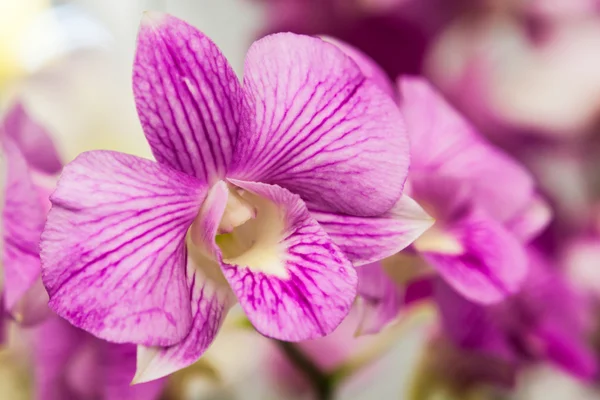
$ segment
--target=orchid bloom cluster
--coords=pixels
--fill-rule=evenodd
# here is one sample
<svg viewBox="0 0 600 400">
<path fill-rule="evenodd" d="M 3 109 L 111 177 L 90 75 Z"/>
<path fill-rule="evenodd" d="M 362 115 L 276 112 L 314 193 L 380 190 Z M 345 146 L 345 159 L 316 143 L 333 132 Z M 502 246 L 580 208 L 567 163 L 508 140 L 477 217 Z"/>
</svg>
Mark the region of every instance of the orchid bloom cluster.
<svg viewBox="0 0 600 400">
<path fill-rule="evenodd" d="M 534 243 L 552 219 L 550 208 L 537 189 L 534 178 L 520 163 L 491 144 L 423 78 L 400 76 L 395 86 L 376 63 L 354 47 L 332 38 L 278 32 L 256 41 L 247 52 L 241 83 L 217 46 L 199 30 L 172 15 L 145 13 L 138 35 L 133 71 L 133 95 L 141 124 L 155 161 L 108 150 L 86 151 L 64 167 L 47 132 L 18 105 L 6 115 L 0 134 L 6 167 L 3 216 L 3 322 L 10 319 L 34 331 L 35 379 L 39 398 L 158 398 L 167 376 L 196 363 L 213 343 L 229 312 L 238 306 L 257 332 L 288 349 L 288 341 L 306 349 L 333 333 L 353 344 L 352 333 L 379 335 L 417 302 L 430 299 L 438 306 L 439 336 L 460 354 L 482 354 L 518 370 L 535 362 L 549 361 L 584 379 L 596 378 L 596 361 L 585 340 L 590 329 L 583 314 L 588 306 L 544 258 Z M 473 372 L 477 362 L 465 366 Z"/>
</svg>

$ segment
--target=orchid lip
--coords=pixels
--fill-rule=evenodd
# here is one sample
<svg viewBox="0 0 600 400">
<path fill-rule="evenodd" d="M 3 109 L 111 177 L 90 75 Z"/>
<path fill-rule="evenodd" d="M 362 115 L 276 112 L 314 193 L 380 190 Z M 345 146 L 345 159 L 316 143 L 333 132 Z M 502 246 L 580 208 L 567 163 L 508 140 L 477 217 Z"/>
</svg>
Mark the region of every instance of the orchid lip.
<svg viewBox="0 0 600 400">
<path fill-rule="evenodd" d="M 248 267 L 255 271 L 259 271 L 273 275 L 285 277 L 286 271 L 284 264 L 283 253 L 279 248 L 279 243 L 285 227 L 283 215 L 277 205 L 266 199 L 228 183 L 228 193 L 227 204 L 220 220 L 214 240 L 221 253 L 222 260 L 228 264 Z M 203 225 L 195 220 L 190 230 L 188 246 L 192 246 L 202 249 L 204 233 L 196 228 Z M 213 262 L 218 261 L 201 250 L 200 252 Z M 192 256 L 198 252 L 191 250 Z M 202 260 L 204 264 L 208 260 Z"/>
</svg>

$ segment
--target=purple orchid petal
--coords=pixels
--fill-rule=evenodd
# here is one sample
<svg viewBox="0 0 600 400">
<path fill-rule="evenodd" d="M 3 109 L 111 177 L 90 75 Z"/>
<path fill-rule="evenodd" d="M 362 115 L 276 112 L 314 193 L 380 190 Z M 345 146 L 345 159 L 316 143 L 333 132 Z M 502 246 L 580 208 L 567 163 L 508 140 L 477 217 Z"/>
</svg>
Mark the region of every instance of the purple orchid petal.
<svg viewBox="0 0 600 400">
<path fill-rule="evenodd" d="M 223 259 L 222 265 L 227 279 L 249 319 L 260 333 L 280 340 L 297 341 L 311 339 L 329 334 L 337 327 L 348 313 L 356 295 L 357 277 L 353 266 L 312 217 L 301 198 L 278 186 L 259 183 L 230 180 L 230 182 L 260 198 L 265 203 L 257 210 L 257 220 L 264 217 L 263 226 L 251 249 L 236 257 Z"/>
<path fill-rule="evenodd" d="M 519 289 L 525 278 L 528 268 L 527 256 L 521 243 L 500 224 L 493 219 L 488 217 L 482 212 L 473 211 L 469 213 L 453 225 L 447 228 L 450 234 L 462 248 L 459 253 L 452 252 L 448 253 L 431 250 L 422 251 L 422 254 L 431 265 L 436 268 L 443 278 L 459 292 L 471 300 L 482 303 L 491 303 L 498 302 Z"/>
<path fill-rule="evenodd" d="M 40 274 L 39 242 L 46 218 L 44 205 L 41 201 L 26 161 L 16 144 L 7 137 L 3 137 L 2 142 L 6 165 L 6 182 L 4 196 L 4 205 L 2 213 L 3 230 L 4 299 L 7 310 L 12 311 L 22 297 L 31 287 Z"/>
<path fill-rule="evenodd" d="M 388 257 L 402 250 L 409 245 L 431 226 L 435 221 L 410 197 L 403 195 L 391 210 L 378 217 L 358 217 L 340 214 L 321 212 L 311 210 L 311 214 L 319 223 L 335 243 L 355 266 L 366 264 Z"/>
<path fill-rule="evenodd" d="M 32 285 L 23 295 L 12 310 L 13 317 L 18 321 L 21 326 L 33 326 L 43 321 L 51 315 L 53 315 L 52 311 L 48 308 L 48 295 L 43 285 L 41 278 L 37 278 Z"/>
<path fill-rule="evenodd" d="M 220 271 L 220 266 L 215 260 L 219 253 L 215 243 L 218 226 L 224 212 L 228 194 L 226 182 L 220 181 L 211 188 L 204 202 L 197 220 L 202 225 L 197 227 L 196 231 L 202 233 L 201 237 L 194 237 L 194 230 L 192 230 L 193 243 L 202 245 L 198 247 L 190 246 L 190 255 L 187 266 L 187 279 L 191 302 L 193 319 L 192 326 L 188 334 L 181 342 L 169 347 L 151 347 L 139 346 L 138 353 L 137 371 L 133 383 L 148 382 L 170 374 L 188 366 L 197 361 L 213 341 L 229 309 L 236 301 L 227 281 Z"/>
<path fill-rule="evenodd" d="M 347 55 L 355 61 L 365 76 L 366 77 L 371 80 L 382 90 L 392 98 L 396 97 L 396 91 L 392 83 L 385 72 L 380 66 L 376 64 L 374 60 L 355 47 L 342 41 L 326 36 L 321 36 L 322 39 L 335 45 Z"/>
<path fill-rule="evenodd" d="M 405 118 L 411 141 L 411 171 L 427 174 L 435 173 L 464 182 L 468 182 L 474 202 L 485 209 L 491 216 L 501 221 L 506 221 L 522 210 L 532 197 L 534 185 L 531 175 L 514 160 L 484 141 L 471 125 L 461 116 L 423 79 L 404 77 L 399 83 L 402 99 L 400 108 Z"/>
<path fill-rule="evenodd" d="M 59 155 L 50 136 L 44 127 L 41 126 L 30 117 L 21 103 L 15 103 L 7 113 L 3 122 L 2 127 L 4 134 L 12 140 L 22 153 L 28 165 L 38 170 L 48 174 L 56 174 L 61 170 L 62 166 Z"/>
<path fill-rule="evenodd" d="M 146 13 L 139 32 L 133 73 L 134 91 L 138 113 L 148 141 L 158 162 L 194 176 L 203 181 L 212 183 L 224 175 L 231 160 L 233 147 L 237 138 L 241 92 L 239 81 L 225 58 L 215 44 L 207 37 L 189 24 L 172 16 L 153 12 Z"/>
<path fill-rule="evenodd" d="M 254 43 L 247 54 L 244 79 L 245 102 L 242 117 L 242 127 L 237 145 L 232 178 L 276 184 L 302 196 L 304 200 L 328 211 L 365 216 L 379 215 L 389 210 L 400 197 L 406 177 L 409 160 L 408 143 L 402 118 L 393 101 L 362 73 L 357 65 L 337 47 L 318 38 L 283 33 L 269 36 Z"/>
<path fill-rule="evenodd" d="M 538 195 L 535 195 L 523 210 L 506 223 L 508 229 L 524 242 L 528 242 L 538 236 L 548 225 L 552 218 L 552 210 L 547 202 Z"/>
<path fill-rule="evenodd" d="M 137 372 L 133 382 L 138 383 L 148 382 L 168 375 L 189 366 L 197 361 L 213 342 L 229 309 L 236 301 L 226 281 L 217 283 L 211 282 L 201 270 L 193 270 L 198 267 L 192 265 L 188 270 L 193 319 L 192 327 L 186 337 L 180 342 L 175 345 L 167 347 L 149 347 L 139 346 Z"/>
<path fill-rule="evenodd" d="M 392 280 L 390 276 L 385 272 L 383 266 L 379 263 L 372 263 L 361 267 L 357 269 L 358 275 L 358 293 L 360 297 L 362 305 L 362 315 L 357 334 L 372 334 L 377 333 L 397 319 L 400 311 L 404 303 L 404 293 L 402 288 Z"/>
<path fill-rule="evenodd" d="M 151 382 L 135 385 L 131 385 L 131 381 L 134 375 L 136 367 L 136 346 L 128 344 L 115 344 L 97 340 L 100 354 L 102 358 L 100 364 L 103 374 L 102 398 L 109 399 L 158 400 L 166 384 L 166 379 L 161 379 L 155 380 Z"/>
<path fill-rule="evenodd" d="M 77 353 L 80 352 L 85 341 L 86 334 L 55 315 L 49 318 L 35 329 L 34 344 L 34 350 L 35 398 L 53 400 L 61 400 L 75 397 L 74 389 L 71 385 L 67 376 L 67 371 Z M 93 390 L 95 379 L 90 379 L 85 383 Z"/>
<path fill-rule="evenodd" d="M 186 256 L 185 239 L 187 230 L 198 212 L 206 193 L 206 188 L 200 181 L 154 162 L 125 154 L 108 151 L 95 151 L 82 154 L 64 169 L 56 191 L 51 198 L 53 204 L 42 238 L 43 279 L 50 297 L 49 307 L 76 326 L 106 340 L 151 345 L 172 345 L 184 338 L 191 327 L 192 317 L 185 275 Z"/>
<path fill-rule="evenodd" d="M 529 249 L 530 267 L 526 282 L 521 291 L 503 302 L 489 306 L 473 303 L 458 293 L 442 280 L 438 280 L 435 292 L 445 332 L 451 340 L 461 347 L 478 351 L 514 363 L 540 361 L 551 361 L 572 374 L 584 379 L 591 379 L 596 376 L 597 366 L 593 350 L 585 344 L 585 329 L 579 318 L 585 304 L 566 284 L 564 277 L 559 274 L 536 252 Z"/>
<path fill-rule="evenodd" d="M 587 346 L 582 338 L 576 336 L 573 331 L 570 331 L 564 326 L 553 324 L 546 324 L 539 327 L 536 333 L 537 339 L 544 349 L 545 356 L 554 363 L 578 378 L 590 381 L 597 378 L 598 368 L 594 351 Z"/>
<path fill-rule="evenodd" d="M 436 283 L 435 290 L 435 295 L 445 333 L 452 342 L 464 349 L 476 350 L 482 353 L 494 356 L 511 363 L 518 361 L 503 332 L 494 319 L 492 311 L 484 306 L 468 300 L 440 278 Z"/>
<path fill-rule="evenodd" d="M 158 399 L 165 382 L 160 380 L 149 384 L 131 386 L 130 382 L 135 372 L 136 346 L 128 344 L 114 344 L 100 340 L 71 325 L 55 315 L 35 329 L 35 384 L 36 398 L 52 400 L 101 398 L 102 399 L 124 399 L 153 400 Z"/>
</svg>

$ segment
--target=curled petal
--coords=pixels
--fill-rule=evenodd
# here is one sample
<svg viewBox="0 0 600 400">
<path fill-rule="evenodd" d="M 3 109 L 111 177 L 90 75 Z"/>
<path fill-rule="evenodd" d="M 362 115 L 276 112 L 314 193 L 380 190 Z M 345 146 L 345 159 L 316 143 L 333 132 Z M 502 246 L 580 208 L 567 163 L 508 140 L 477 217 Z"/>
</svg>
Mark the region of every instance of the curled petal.
<svg viewBox="0 0 600 400">
<path fill-rule="evenodd" d="M 409 164 L 408 142 L 402 118 L 394 102 L 371 81 L 364 76 L 357 64 L 335 46 L 320 39 L 288 33 L 282 33 L 266 37 L 254 43 L 246 58 L 244 80 L 245 99 L 242 114 L 242 123 L 231 177 L 238 179 L 276 184 L 302 196 L 304 200 L 328 211 L 365 216 L 379 215 L 389 210 L 401 195 Z"/>
<path fill-rule="evenodd" d="M 107 151 L 86 152 L 65 167 L 56 191 L 51 197 L 52 205 L 42 240 L 43 279 L 50 297 L 50 308 L 73 324 L 105 340 L 151 345 L 172 345 L 186 336 L 191 326 L 192 318 L 185 276 L 186 255 L 185 240 L 187 230 L 198 212 L 206 193 L 206 188 L 200 181 L 154 162 L 125 154 Z"/>
<path fill-rule="evenodd" d="M 50 136 L 44 127 L 43 127 L 30 117 L 22 103 L 17 102 L 8 111 L 2 124 L 3 134 L 12 140 L 22 153 L 28 165 L 38 170 L 47 174 L 55 174 L 61 171 L 62 165 L 58 152 Z"/>
<path fill-rule="evenodd" d="M 229 181 L 261 199 L 267 204 L 259 207 L 257 219 L 264 215 L 263 227 L 250 250 L 238 256 L 224 259 L 222 265 L 227 279 L 249 319 L 259 332 L 267 336 L 286 341 L 300 341 L 323 336 L 332 332 L 348 313 L 356 295 L 357 277 L 353 266 L 313 218 L 299 197 L 278 186 L 233 180 Z"/>
<path fill-rule="evenodd" d="M 197 220 L 201 226 L 196 227 L 198 231 L 203 232 L 203 236 L 193 242 L 198 243 L 205 243 L 204 247 L 195 248 L 190 244 L 190 255 L 187 266 L 187 279 L 191 302 L 193 319 L 191 328 L 188 334 L 181 342 L 169 347 L 154 347 L 138 346 L 137 370 L 133 383 L 148 382 L 175 372 L 196 362 L 212 343 L 229 309 L 235 302 L 235 297 L 220 270 L 219 264 L 212 257 L 218 255 L 218 249 L 214 249 L 214 238 L 227 201 L 228 191 L 227 186 L 221 181 L 211 188 L 203 205 Z"/>
<path fill-rule="evenodd" d="M 233 147 L 236 141 L 239 120 L 240 86 L 238 79 L 223 55 L 214 43 L 200 31 L 183 21 L 171 16 L 153 12 L 145 14 L 139 31 L 133 76 L 133 86 L 137 109 L 145 133 L 157 161 L 210 183 L 224 175 L 231 160 Z"/>
<path fill-rule="evenodd" d="M 391 210 L 378 217 L 360 217 L 316 211 L 310 212 L 331 238 L 340 248 L 352 263 L 357 266 L 377 261 L 390 256 L 400 251 L 409 245 L 431 226 L 434 221 L 416 202 L 404 194 Z"/>
<path fill-rule="evenodd" d="M 404 292 L 403 288 L 396 284 L 384 270 L 383 266 L 379 263 L 372 263 L 361 267 L 357 269 L 358 275 L 358 293 L 360 297 L 362 305 L 362 318 L 357 333 L 360 334 L 370 334 L 377 333 L 392 322 L 396 320 L 404 303 Z"/>
<path fill-rule="evenodd" d="M 528 271 L 528 260 L 522 244 L 498 222 L 481 212 L 471 212 L 460 221 L 448 228 L 451 235 L 461 247 L 461 251 L 445 253 L 431 250 L 423 251 L 422 254 L 427 260 L 453 288 L 471 300 L 480 303 L 495 303 L 516 292 L 521 286 Z"/>
<path fill-rule="evenodd" d="M 422 78 L 403 77 L 399 83 L 402 100 L 400 108 L 405 118 L 411 141 L 411 171 L 429 174 L 435 173 L 462 182 L 467 182 L 471 189 L 470 195 L 477 204 L 482 207 L 493 217 L 502 221 L 506 221 L 522 210 L 532 197 L 534 188 L 532 176 L 514 160 L 485 141 L 474 128 L 455 110 Z"/>
<path fill-rule="evenodd" d="M 39 240 L 46 220 L 45 206 L 42 202 L 25 159 L 16 144 L 10 139 L 5 136 L 2 140 L 6 169 L 6 182 L 4 188 L 4 203 L 2 212 L 3 232 L 3 246 L 4 288 L 4 299 L 7 310 L 12 311 L 23 296 L 40 276 Z"/>
<path fill-rule="evenodd" d="M 102 368 L 103 377 L 101 395 L 105 399 L 125 399 L 148 400 L 159 399 L 167 380 L 161 379 L 146 383 L 137 385 L 131 385 L 132 376 L 134 376 L 136 363 L 136 346 L 129 344 L 116 344 L 97 340 L 93 338 L 97 342 L 98 352 L 101 359 L 95 361 L 99 362 Z"/>
<path fill-rule="evenodd" d="M 227 284 L 219 286 L 207 279 L 206 275 L 199 271 L 191 270 L 189 282 L 193 316 L 192 327 L 188 334 L 181 342 L 169 347 L 152 347 L 138 346 L 138 356 L 137 371 L 132 383 L 139 383 L 148 382 L 168 375 L 189 366 L 198 360 L 214 340 L 229 309 L 236 301 Z"/>
</svg>

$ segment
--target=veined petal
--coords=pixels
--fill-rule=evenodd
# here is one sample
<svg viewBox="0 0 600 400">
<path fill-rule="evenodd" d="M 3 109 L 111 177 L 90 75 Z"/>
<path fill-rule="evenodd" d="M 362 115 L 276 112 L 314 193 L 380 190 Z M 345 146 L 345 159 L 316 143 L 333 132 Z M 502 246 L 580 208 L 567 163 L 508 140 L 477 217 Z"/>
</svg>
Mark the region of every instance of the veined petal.
<svg viewBox="0 0 600 400">
<path fill-rule="evenodd" d="M 359 334 L 372 334 L 377 333 L 392 322 L 397 318 L 404 302 L 404 295 L 403 288 L 396 284 L 384 270 L 380 263 L 372 263 L 361 267 L 357 269 L 358 275 L 358 291 L 362 306 L 362 317 L 357 332 Z"/>
<path fill-rule="evenodd" d="M 432 175 L 433 172 L 463 182 L 468 182 L 474 202 L 485 209 L 492 217 L 502 221 L 506 221 L 522 210 L 532 197 L 534 186 L 532 176 L 514 160 L 485 141 L 474 128 L 455 110 L 424 79 L 405 77 L 398 82 L 402 99 L 400 107 L 406 122 L 411 141 L 411 171 Z"/>
<path fill-rule="evenodd" d="M 203 181 L 212 183 L 224 175 L 231 160 L 233 147 L 237 139 L 241 93 L 239 81 L 225 58 L 215 44 L 205 35 L 185 22 L 169 15 L 152 12 L 146 13 L 139 32 L 133 73 L 134 91 L 138 113 L 148 141 L 158 162 L 194 176 Z"/>
<path fill-rule="evenodd" d="M 245 64 L 244 87 L 245 100 L 242 115 L 242 122 L 231 178 L 277 184 L 301 196 L 304 200 L 328 211 L 365 216 L 379 215 L 389 210 L 401 195 L 409 164 L 408 142 L 402 117 L 392 99 L 364 76 L 357 64 L 335 46 L 320 39 L 288 33 L 282 33 L 266 37 L 254 43 L 248 53 Z"/>
<path fill-rule="evenodd" d="M 25 159 L 16 144 L 7 137 L 3 137 L 2 144 L 5 158 L 6 172 L 6 180 L 4 188 L 4 205 L 2 213 L 4 285 L 4 297 L 7 310 L 12 311 L 22 297 L 39 277 L 40 271 L 39 241 L 45 222 L 45 207 L 41 200 Z"/>
<path fill-rule="evenodd" d="M 472 301 L 482 303 L 492 303 L 497 302 L 514 293 L 519 289 L 526 276 L 528 268 L 527 256 L 521 243 L 499 223 L 480 212 L 474 211 L 467 215 L 448 229 L 449 233 L 462 248 L 460 252 L 437 252 L 432 249 L 420 252 L 425 258 L 442 276 L 453 288 Z"/>
<path fill-rule="evenodd" d="M 366 77 L 374 82 L 380 89 L 393 98 L 396 96 L 396 91 L 387 75 L 376 62 L 360 50 L 353 46 L 340 40 L 326 36 L 321 36 L 322 39 L 335 45 L 347 55 L 355 61 L 365 76 Z"/>
<path fill-rule="evenodd" d="M 95 151 L 82 154 L 64 169 L 56 191 L 51 197 L 52 205 L 42 239 L 43 280 L 50 297 L 50 308 L 76 326 L 106 340 L 151 345 L 171 345 L 183 339 L 190 329 L 192 317 L 185 275 L 186 256 L 185 239 L 187 230 L 198 212 L 206 194 L 206 188 L 200 181 L 154 162 L 125 154 L 108 151 Z"/>
<path fill-rule="evenodd" d="M 211 280 L 190 260 L 188 270 L 189 277 L 188 281 L 192 305 L 193 323 L 188 335 L 180 342 L 170 347 L 151 347 L 139 346 L 137 356 L 137 371 L 132 383 L 139 383 L 148 382 L 168 375 L 186 367 L 196 362 L 208 348 L 215 338 L 229 309 L 236 302 L 227 282 L 216 282 Z"/>
<path fill-rule="evenodd" d="M 62 166 L 58 152 L 50 136 L 44 127 L 43 127 L 30 117 L 22 103 L 16 102 L 9 110 L 5 116 L 2 126 L 5 135 L 10 138 L 21 151 L 28 165 L 38 170 L 48 174 L 56 174 L 61 170 Z"/>
<path fill-rule="evenodd" d="M 189 252 L 186 275 L 193 316 L 192 326 L 188 334 L 181 342 L 169 347 L 153 347 L 139 346 L 137 352 L 137 369 L 133 382 L 137 383 L 148 382 L 175 372 L 196 362 L 212 343 L 228 311 L 236 300 L 217 262 L 220 252 L 215 243 L 215 237 L 226 206 L 229 192 L 226 182 L 219 181 L 210 189 L 190 233 Z"/>
<path fill-rule="evenodd" d="M 340 248 L 352 263 L 357 266 L 377 261 L 390 256 L 400 251 L 409 245 L 431 226 L 435 222 L 415 201 L 404 194 L 391 210 L 378 217 L 359 217 L 333 213 L 311 211 L 311 213 L 331 238 Z"/>
<path fill-rule="evenodd" d="M 259 206 L 257 218 L 264 218 L 259 234 L 251 248 L 237 257 L 223 259 L 222 264 L 226 277 L 249 319 L 260 333 L 280 340 L 299 341 L 323 336 L 332 332 L 348 313 L 356 295 L 357 277 L 353 266 L 313 218 L 300 197 L 278 186 L 229 179 L 231 183 L 255 195 L 265 203 Z"/>
</svg>

